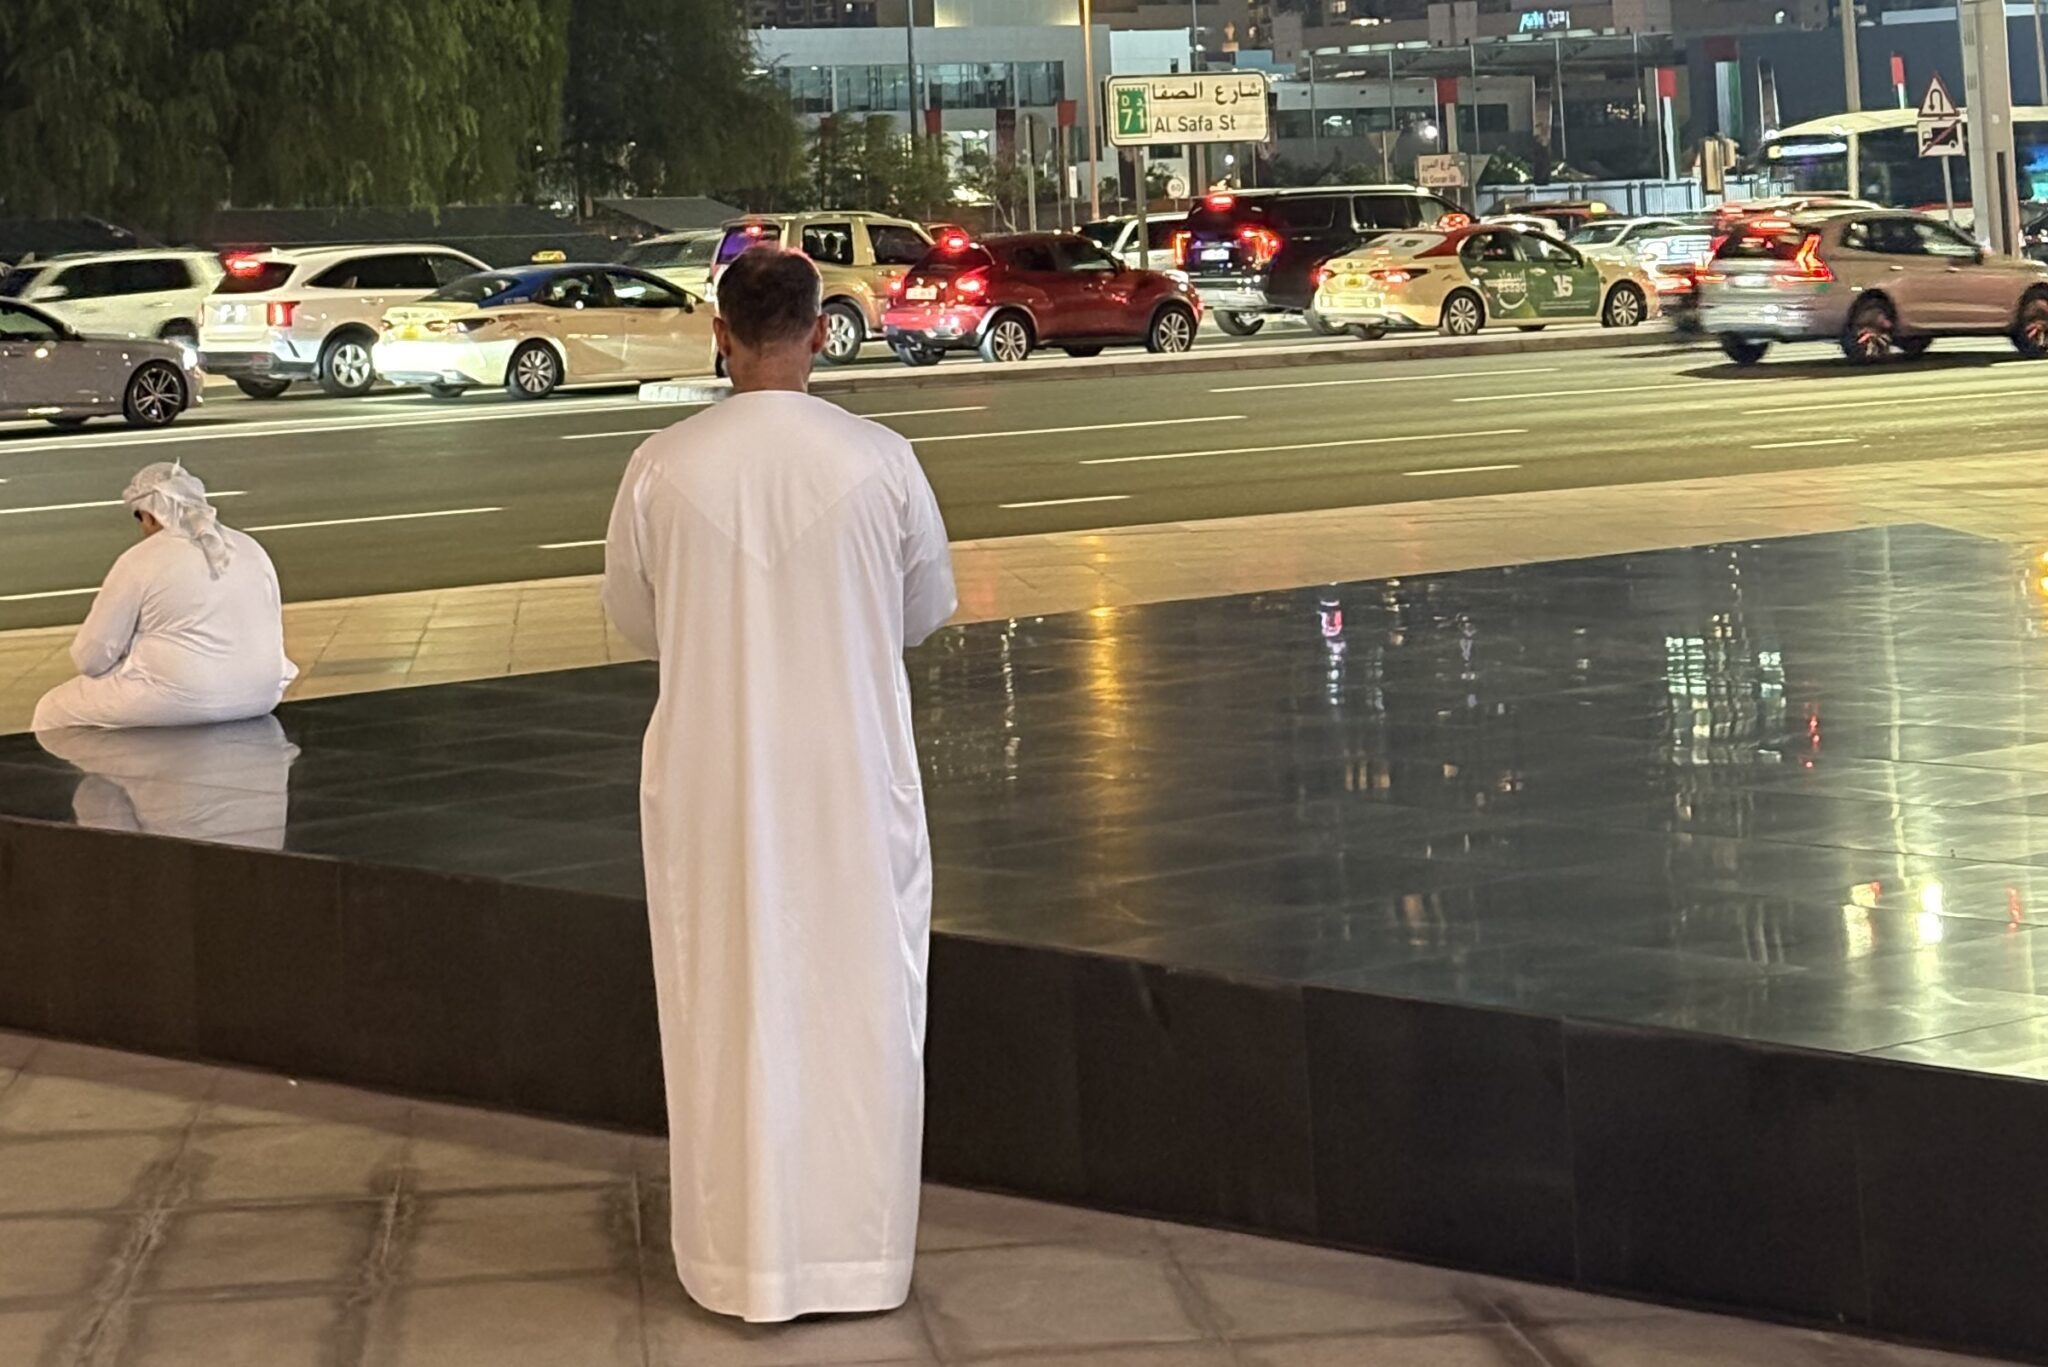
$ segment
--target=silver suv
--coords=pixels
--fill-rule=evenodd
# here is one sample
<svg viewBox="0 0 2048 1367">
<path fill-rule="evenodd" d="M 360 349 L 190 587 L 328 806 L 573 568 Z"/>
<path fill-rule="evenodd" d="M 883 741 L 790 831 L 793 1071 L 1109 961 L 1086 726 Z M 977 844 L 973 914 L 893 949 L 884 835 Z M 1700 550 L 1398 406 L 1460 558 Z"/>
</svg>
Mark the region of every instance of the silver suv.
<svg viewBox="0 0 2048 1367">
<path fill-rule="evenodd" d="M 1755 218 L 1737 225 L 1699 274 L 1701 325 L 1738 365 L 1758 362 L 1773 341 L 1836 340 L 1852 363 L 1881 362 L 1895 349 L 1908 356 L 1921 355 L 1938 336 L 2007 336 L 2024 356 L 2048 356 L 2048 265 L 2018 258 L 1987 255 L 1971 238 L 1933 217 L 1904 211 L 1856 209 L 1782 218 Z"/>
</svg>

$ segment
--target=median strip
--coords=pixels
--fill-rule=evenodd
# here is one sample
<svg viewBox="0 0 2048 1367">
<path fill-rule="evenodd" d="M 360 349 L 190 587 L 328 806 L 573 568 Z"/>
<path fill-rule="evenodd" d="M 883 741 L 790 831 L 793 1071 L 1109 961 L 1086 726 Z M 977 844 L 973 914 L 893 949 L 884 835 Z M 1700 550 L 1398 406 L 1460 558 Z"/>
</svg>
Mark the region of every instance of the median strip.
<svg viewBox="0 0 2048 1367">
<path fill-rule="evenodd" d="M 1206 457 L 1273 453 L 1432 441 L 1448 441 L 1526 435 L 1529 429 L 1491 429 L 1477 431 L 1413 434 L 1204 450 L 1084 459 L 1077 463 L 1084 465 L 1109 465 L 1192 459 Z"/>
</svg>

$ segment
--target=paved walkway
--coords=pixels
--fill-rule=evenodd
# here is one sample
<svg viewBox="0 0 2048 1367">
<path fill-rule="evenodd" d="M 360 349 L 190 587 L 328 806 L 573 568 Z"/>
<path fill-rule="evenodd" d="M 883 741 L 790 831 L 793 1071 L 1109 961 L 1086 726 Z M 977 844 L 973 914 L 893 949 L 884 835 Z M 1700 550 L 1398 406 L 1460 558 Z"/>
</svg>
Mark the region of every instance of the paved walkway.
<svg viewBox="0 0 2048 1367">
<path fill-rule="evenodd" d="M 1737 539 L 1923 521 L 2023 544 L 2048 540 L 2048 490 L 2037 455 L 1925 461 L 1493 496 L 955 543 L 964 622 Z M 288 605 L 287 646 L 304 671 L 293 698 L 582 666 L 632 658 L 630 648 L 610 631 L 597 602 L 595 578 L 579 577 Z M 67 676 L 70 627 L 0 633 L 0 732 L 25 729 L 37 696 Z"/>
<path fill-rule="evenodd" d="M 1340 1253 L 942 1188 L 926 1189 L 913 1302 L 895 1314 L 750 1328 L 698 1312 L 680 1291 L 667 1250 L 663 1142 L 0 1034 L 0 1362 L 12 1367 L 810 1367 L 863 1363 L 1087 1364 L 1091 1367 L 1870 1367 L 1964 1367 L 1973 1360 Z"/>
</svg>

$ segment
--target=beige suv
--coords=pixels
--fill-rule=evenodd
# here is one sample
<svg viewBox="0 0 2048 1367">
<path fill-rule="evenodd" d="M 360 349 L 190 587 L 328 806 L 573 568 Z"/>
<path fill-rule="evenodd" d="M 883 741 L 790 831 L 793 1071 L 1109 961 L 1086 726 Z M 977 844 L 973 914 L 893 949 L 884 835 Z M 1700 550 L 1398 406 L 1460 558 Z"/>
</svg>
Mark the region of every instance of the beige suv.
<svg viewBox="0 0 2048 1367">
<path fill-rule="evenodd" d="M 726 223 L 713 266 L 713 289 L 719 272 L 747 248 L 765 243 L 801 250 L 815 261 L 823 277 L 828 336 L 822 359 L 835 366 L 855 360 L 864 342 L 881 340 L 882 315 L 888 304 L 890 287 L 926 254 L 932 243 L 927 229 L 913 221 L 862 211 L 818 211 L 785 215 L 752 215 Z"/>
<path fill-rule="evenodd" d="M 1989 255 L 1965 234 L 1930 216 L 1902 211 L 1854 209 L 1785 218 L 1753 218 L 1737 226 L 1698 275 L 1701 325 L 1737 364 L 1754 364 L 1774 341 L 1836 340 L 1851 361 L 1868 364 L 1883 360 L 1894 351 L 1917 357 L 1940 336 L 2007 336 L 2024 356 L 2048 356 L 2048 266 L 2024 259 Z"/>
</svg>

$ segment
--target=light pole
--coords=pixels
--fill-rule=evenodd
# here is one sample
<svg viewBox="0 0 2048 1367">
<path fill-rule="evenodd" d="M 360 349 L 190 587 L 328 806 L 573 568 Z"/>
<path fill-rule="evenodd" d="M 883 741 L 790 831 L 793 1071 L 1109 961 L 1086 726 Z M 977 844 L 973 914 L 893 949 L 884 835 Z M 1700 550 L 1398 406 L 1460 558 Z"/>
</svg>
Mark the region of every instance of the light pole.
<svg viewBox="0 0 2048 1367">
<path fill-rule="evenodd" d="M 2036 53 L 2037 77 L 2036 103 L 2048 104 L 2048 45 L 2044 45 L 2042 0 L 2033 0 L 2032 9 Z"/>
<path fill-rule="evenodd" d="M 919 109 L 919 87 L 915 40 L 916 0 L 906 0 L 906 70 L 908 90 L 909 133 L 912 138 L 918 137 L 921 131 Z"/>
<path fill-rule="evenodd" d="M 1857 47 L 1856 22 L 1856 0 L 1838 0 L 1842 33 L 1844 73 L 1846 92 L 1846 111 L 1852 113 L 1861 111 L 1860 72 Z"/>
<path fill-rule="evenodd" d="M 1092 0 L 1081 0 L 1080 15 L 1083 34 L 1084 80 L 1085 84 L 1089 178 L 1088 197 L 1091 222 L 1101 219 L 1099 166 L 1100 148 L 1099 129 L 1100 123 L 1097 107 L 1097 93 L 1092 44 Z"/>
</svg>

